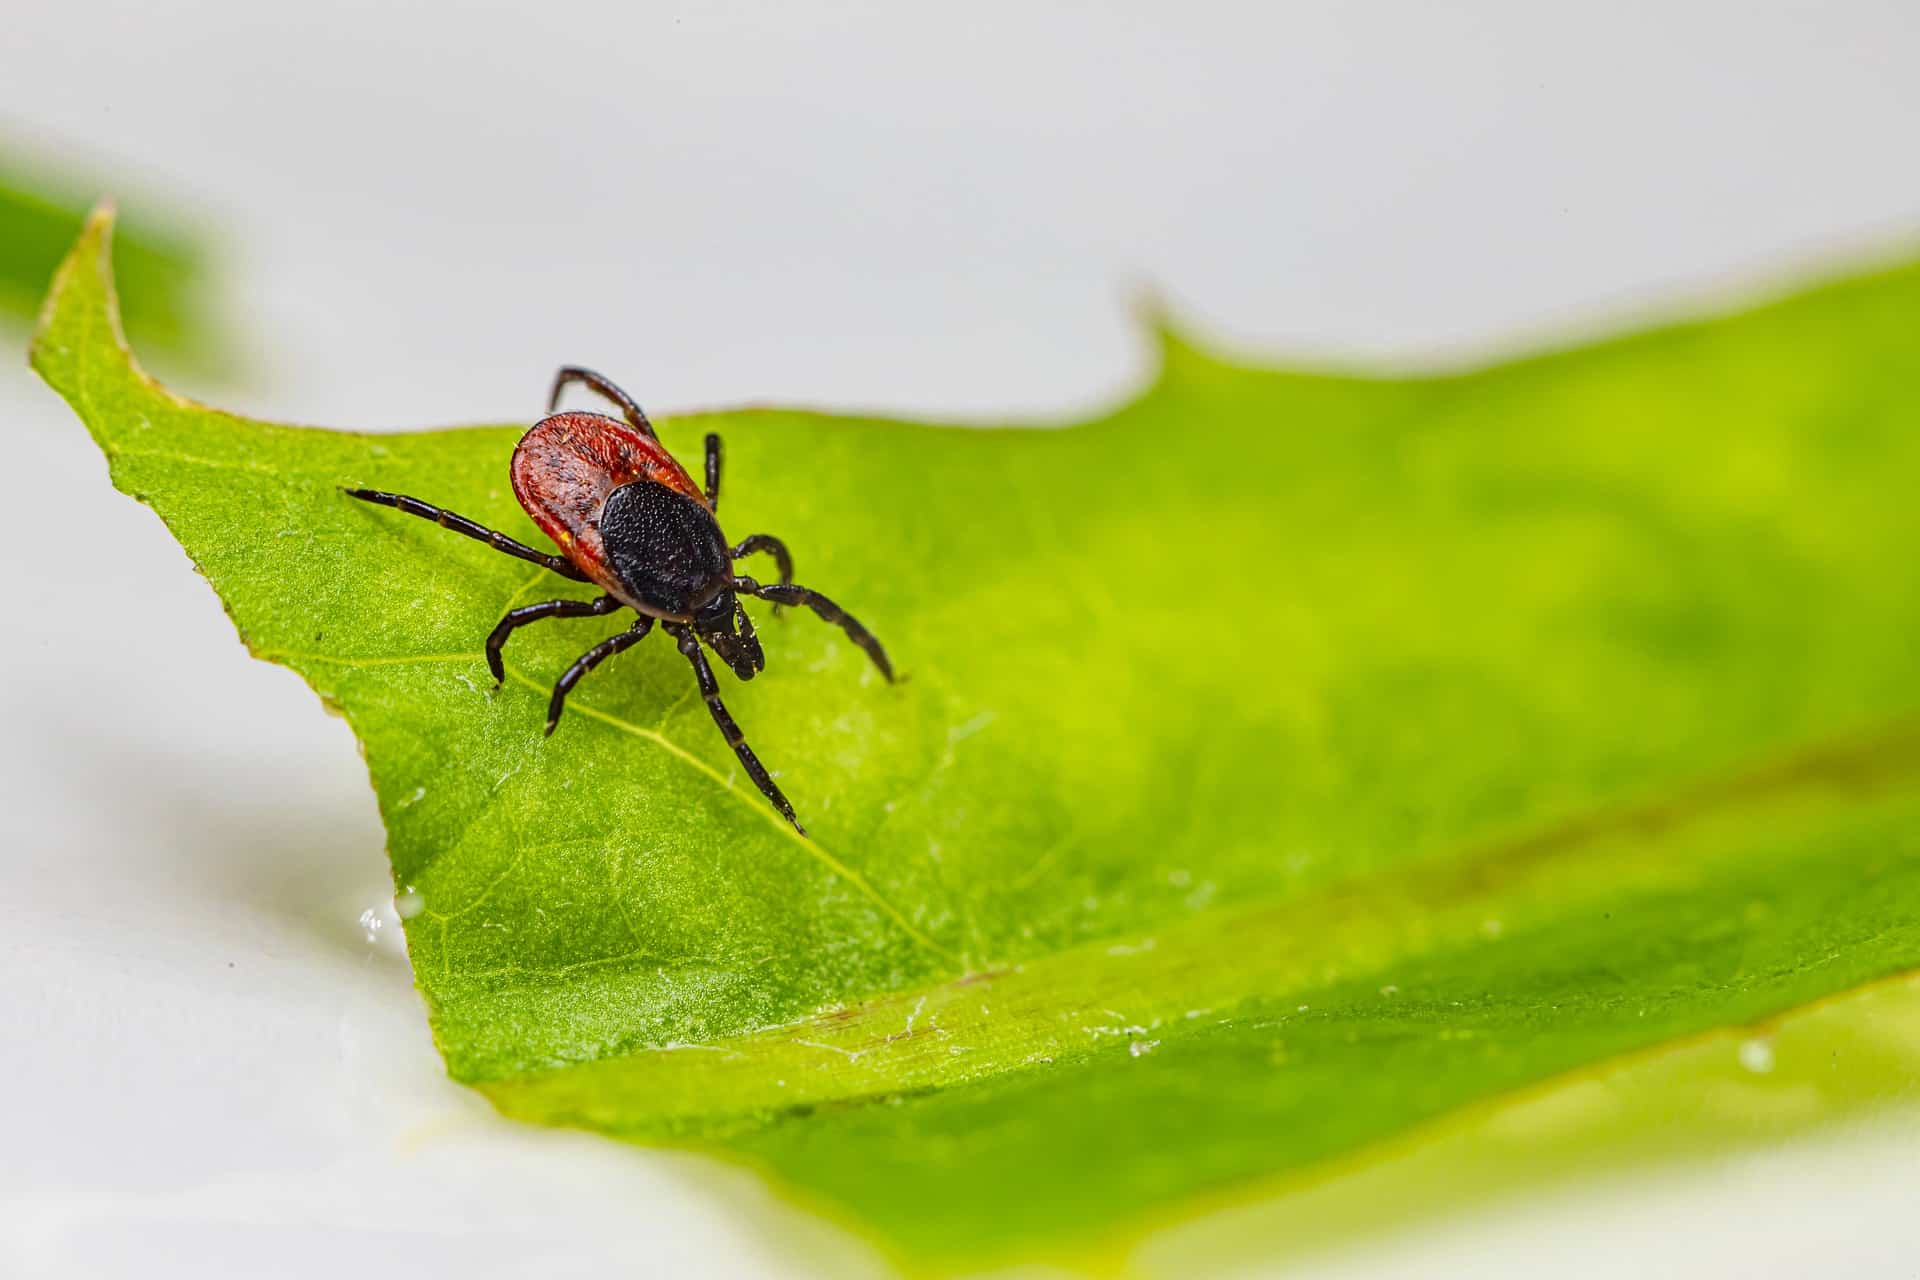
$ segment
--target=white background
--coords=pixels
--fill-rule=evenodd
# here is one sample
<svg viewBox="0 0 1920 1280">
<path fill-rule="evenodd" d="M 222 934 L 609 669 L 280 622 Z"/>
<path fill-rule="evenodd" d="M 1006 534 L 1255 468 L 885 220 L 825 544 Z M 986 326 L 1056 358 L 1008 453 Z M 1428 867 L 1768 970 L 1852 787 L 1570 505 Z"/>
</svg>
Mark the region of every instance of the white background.
<svg viewBox="0 0 1920 1280">
<path fill-rule="evenodd" d="M 243 377 L 182 388 L 257 414 L 338 425 L 395 427 L 534 417 L 553 366 L 575 360 L 608 369 L 657 410 L 765 398 L 953 416 L 1060 416 L 1112 401 L 1145 376 L 1128 291 L 1152 285 L 1194 326 L 1236 346 L 1323 360 L 1434 363 L 1593 330 L 1916 242 L 1920 213 L 1920 17 L 1911 3 L 1477 4 L 484 5 L 11 2 L 0 39 L 0 146 L 104 176 L 119 193 L 210 221 Z M 288 673 L 246 660 L 216 603 L 150 514 L 106 490 L 103 464 L 59 402 L 11 360 L 0 371 L 9 494 L 0 508 L 0 1028 L 0 1274 L 375 1274 L 749 1274 L 873 1260 L 777 1206 L 747 1177 L 692 1160 L 507 1125 L 441 1076 L 387 913 L 382 836 L 350 737 Z M 1556 1187 L 1316 1260 L 1327 1275 L 1612 1274 L 1920 1274 L 1920 1130 L 1909 1124 L 1595 1186 Z"/>
</svg>

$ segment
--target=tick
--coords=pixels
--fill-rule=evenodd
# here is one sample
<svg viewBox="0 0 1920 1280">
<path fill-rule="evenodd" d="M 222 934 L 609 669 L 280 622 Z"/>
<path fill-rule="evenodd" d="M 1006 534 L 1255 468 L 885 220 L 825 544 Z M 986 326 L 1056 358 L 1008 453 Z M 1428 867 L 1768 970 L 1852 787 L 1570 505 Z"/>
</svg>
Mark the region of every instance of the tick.
<svg viewBox="0 0 1920 1280">
<path fill-rule="evenodd" d="M 764 652 L 740 597 L 753 596 L 780 605 L 802 605 L 844 631 L 890 682 L 894 677 L 885 649 L 861 623 L 822 594 L 792 582 L 792 558 L 781 539 L 757 533 L 730 547 L 716 520 L 722 459 L 719 435 L 706 435 L 704 492 L 661 443 L 643 411 L 624 391 L 598 373 L 571 365 L 558 371 L 546 416 L 521 438 L 511 459 L 510 476 L 516 499 L 562 554 L 546 554 L 458 514 L 410 496 L 369 489 L 345 489 L 349 496 L 423 518 L 571 580 L 595 585 L 605 593 L 593 600 L 557 599 L 510 609 L 488 636 L 484 653 L 497 688 L 504 678 L 502 650 L 515 629 L 541 619 L 606 615 L 627 607 L 639 615 L 633 625 L 588 649 L 561 675 L 551 695 L 545 733 L 554 733 L 569 692 L 589 670 L 644 638 L 657 623 L 690 664 L 711 716 L 746 771 L 773 806 L 805 836 L 793 808 L 748 744 L 720 698 L 718 683 L 701 646 L 706 644 L 742 682 L 764 670 Z M 624 421 L 593 412 L 555 412 L 564 389 L 578 381 L 618 406 Z M 765 585 L 734 571 L 734 560 L 755 553 L 771 554 L 781 580 Z"/>
</svg>

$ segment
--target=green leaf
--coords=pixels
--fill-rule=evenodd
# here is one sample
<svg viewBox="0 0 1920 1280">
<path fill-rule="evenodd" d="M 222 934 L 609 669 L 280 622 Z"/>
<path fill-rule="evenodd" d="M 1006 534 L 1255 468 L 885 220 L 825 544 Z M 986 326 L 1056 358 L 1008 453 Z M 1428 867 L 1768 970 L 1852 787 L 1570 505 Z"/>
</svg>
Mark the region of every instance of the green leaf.
<svg viewBox="0 0 1920 1280">
<path fill-rule="evenodd" d="M 1160 378 L 1135 401 L 1073 430 L 966 430 L 774 409 L 678 417 L 660 430 L 684 458 L 710 429 L 727 439 L 726 529 L 784 535 L 806 581 L 851 607 L 883 637 L 908 679 L 888 687 L 839 633 L 804 616 L 762 620 L 768 671 L 724 696 L 817 838 L 799 839 L 743 780 L 670 644 L 649 641 L 583 682 L 554 738 L 540 736 L 551 681 L 618 619 L 551 621 L 515 635 L 505 688 L 490 692 L 480 641 L 508 606 L 585 591 L 419 520 L 346 500 L 341 484 L 413 492 L 533 542 L 505 477 L 518 426 L 390 436 L 257 424 L 179 399 L 139 373 L 116 335 L 104 218 L 95 219 L 58 278 L 33 359 L 107 452 L 115 485 L 153 505 L 219 593 L 253 653 L 297 670 L 359 735 L 386 824 L 414 968 L 450 1071 L 516 1116 L 743 1157 L 925 1267 L 954 1267 L 1108 1239 L 1178 1202 L 1337 1158 L 1448 1112 L 1614 1056 L 1761 1019 L 1920 964 L 1920 502 L 1920 267 L 1863 275 L 1752 312 L 1451 377 L 1393 381 L 1239 368 L 1164 335 Z"/>
</svg>

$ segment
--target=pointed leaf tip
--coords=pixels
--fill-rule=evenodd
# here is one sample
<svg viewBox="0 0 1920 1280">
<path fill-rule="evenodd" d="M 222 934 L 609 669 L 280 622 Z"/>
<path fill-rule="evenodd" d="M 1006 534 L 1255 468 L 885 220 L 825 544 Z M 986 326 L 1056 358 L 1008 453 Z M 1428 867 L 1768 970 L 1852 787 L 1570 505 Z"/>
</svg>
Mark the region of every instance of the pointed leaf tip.
<svg viewBox="0 0 1920 1280">
<path fill-rule="evenodd" d="M 126 346 L 120 323 L 112 269 L 112 238 L 117 215 L 115 200 L 105 196 L 91 208 L 74 243 L 56 269 L 40 309 L 29 351 L 30 364 L 58 390 L 64 388 L 56 375 L 64 362 L 75 356 L 75 346 L 62 333 L 88 311 L 103 312 L 116 343 L 124 353 Z"/>
</svg>

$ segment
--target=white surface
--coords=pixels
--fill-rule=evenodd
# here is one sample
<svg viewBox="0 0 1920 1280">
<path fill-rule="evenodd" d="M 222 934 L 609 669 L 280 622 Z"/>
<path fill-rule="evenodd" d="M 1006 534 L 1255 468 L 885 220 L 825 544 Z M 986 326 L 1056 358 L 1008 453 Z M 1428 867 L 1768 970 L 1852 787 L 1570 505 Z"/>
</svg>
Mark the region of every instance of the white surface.
<svg viewBox="0 0 1920 1280">
<path fill-rule="evenodd" d="M 303 421 L 396 426 L 529 416 L 563 359 L 603 366 L 659 408 L 763 398 L 1003 416 L 1067 413 L 1120 395 L 1141 373 L 1122 298 L 1150 281 L 1191 321 L 1240 345 L 1334 357 L 1441 358 L 1529 333 L 1577 331 L 1710 286 L 1765 279 L 1834 249 L 1876 248 L 1920 231 L 1920 18 L 1909 3 L 1621 5 L 1111 5 L 886 5 L 486 6 L 12 3 L 0 48 L 0 142 L 85 158 L 120 187 L 205 211 L 226 234 L 224 278 L 251 372 L 243 386 L 183 388 L 251 411 Z M 5 361 L 0 394 L 13 481 L 0 521 L 7 600 L 0 650 L 0 1273 L 33 1275 L 342 1274 L 765 1274 L 798 1264 L 873 1265 L 857 1245 L 793 1246 L 796 1221 L 739 1174 L 506 1124 L 441 1077 L 401 957 L 358 923 L 387 893 L 381 834 L 350 737 L 288 673 L 245 660 L 220 609 L 148 512 L 106 492 L 103 464 L 53 396 Z M 1920 1166 L 1912 1132 L 1848 1135 L 1477 1212 L 1323 1260 L 1329 1275 L 1529 1275 L 1572 1250 L 1597 1274 L 1800 1275 L 1817 1259 L 1861 1275 L 1914 1275 L 1920 1222 L 1905 1212 Z"/>
</svg>

